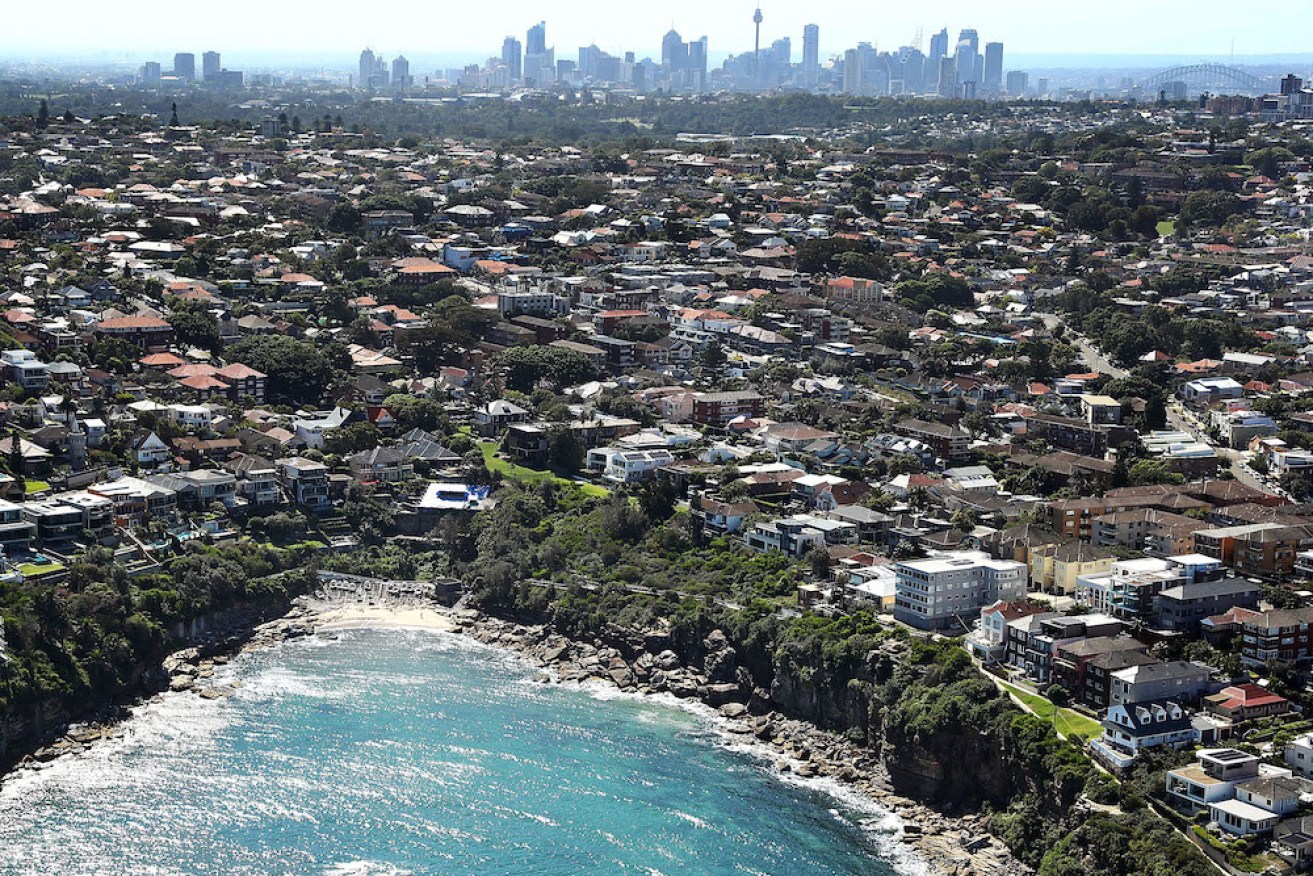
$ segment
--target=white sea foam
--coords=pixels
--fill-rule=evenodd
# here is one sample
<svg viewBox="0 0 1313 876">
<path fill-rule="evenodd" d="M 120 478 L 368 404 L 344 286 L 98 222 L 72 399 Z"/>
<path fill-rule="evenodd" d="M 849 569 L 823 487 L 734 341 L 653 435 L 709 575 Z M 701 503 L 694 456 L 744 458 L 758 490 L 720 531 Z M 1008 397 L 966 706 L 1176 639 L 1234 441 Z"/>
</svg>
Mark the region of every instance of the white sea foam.
<svg viewBox="0 0 1313 876">
<path fill-rule="evenodd" d="M 687 822 L 699 829 L 708 830 L 712 829 L 712 825 L 703 819 L 694 815 L 678 810 L 672 810 L 671 814 L 678 818 Z"/>
<path fill-rule="evenodd" d="M 776 780 L 807 790 L 820 793 L 839 801 L 847 811 L 856 815 L 855 820 L 842 813 L 835 813 L 840 820 L 859 826 L 869 837 L 880 854 L 901 876 L 926 876 L 929 871 L 927 863 L 915 849 L 903 842 L 904 821 L 893 811 L 832 778 L 799 776 L 791 769 L 799 764 L 768 744 L 729 731 L 730 720 L 702 701 L 680 698 L 666 692 L 644 693 L 622 690 L 604 681 L 591 680 L 583 682 L 559 682 L 555 686 L 582 691 L 600 701 L 628 700 L 668 709 L 677 709 L 695 717 L 728 750 L 745 755 L 772 768 L 765 771 Z M 791 768 L 786 772 L 779 767 L 786 764 Z"/>
<path fill-rule="evenodd" d="M 332 864 L 322 871 L 322 876 L 407 876 L 411 871 L 399 868 L 389 863 L 370 860 L 355 860 Z"/>
</svg>

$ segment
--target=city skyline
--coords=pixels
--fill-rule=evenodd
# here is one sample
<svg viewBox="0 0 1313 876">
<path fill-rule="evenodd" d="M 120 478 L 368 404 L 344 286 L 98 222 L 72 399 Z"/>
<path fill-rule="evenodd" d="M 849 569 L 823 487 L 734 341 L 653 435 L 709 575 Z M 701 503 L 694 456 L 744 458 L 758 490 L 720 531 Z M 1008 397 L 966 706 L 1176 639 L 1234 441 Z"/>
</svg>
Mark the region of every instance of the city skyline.
<svg viewBox="0 0 1313 876">
<path fill-rule="evenodd" d="M 755 1 L 741 0 L 712 5 L 675 0 L 657 9 L 629 8 L 620 22 L 611 7 L 593 2 L 535 2 L 504 0 L 494 14 L 453 15 L 448 8 L 415 3 L 394 7 L 402 14 L 356 21 L 349 17 L 355 7 L 329 2 L 313 19 L 292 8 L 243 0 L 229 0 L 228 15 L 206 25 L 206 45 L 236 56 L 283 51 L 293 54 L 359 51 L 362 41 L 391 56 L 485 58 L 510 34 L 522 39 L 529 25 L 546 20 L 550 45 L 573 54 L 579 47 L 594 44 L 606 51 L 659 58 L 661 36 L 672 28 L 708 36 L 715 56 L 753 51 Z M 804 25 L 819 24 L 821 59 L 837 55 L 859 41 L 870 41 L 884 51 L 911 44 L 919 31 L 924 43 L 940 28 L 974 28 L 1008 44 L 1009 52 L 1024 54 L 1138 55 L 1163 54 L 1226 57 L 1232 50 L 1241 55 L 1304 53 L 1308 47 L 1301 35 L 1313 21 L 1313 7 L 1283 14 L 1284 27 L 1274 29 L 1264 18 L 1232 16 L 1225 31 L 1218 28 L 1209 8 L 1220 14 L 1231 8 L 1216 0 L 1194 4 L 1189 17 L 1170 9 L 1117 0 L 1096 5 L 1064 7 L 1059 20 L 1050 7 L 1025 0 L 983 6 L 958 0 L 937 3 L 934 10 L 782 4 L 763 2 L 762 44 L 788 36 L 801 46 Z M 80 54 L 108 55 L 159 52 L 178 43 L 177 28 L 164 3 L 145 0 L 131 19 L 87 0 L 72 0 L 64 7 L 84 26 L 71 32 L 48 28 L 48 14 L 36 7 L 9 9 L 7 33 L 0 37 L 0 56 L 26 58 Z M 287 46 L 286 33 L 297 33 L 296 45 Z"/>
</svg>

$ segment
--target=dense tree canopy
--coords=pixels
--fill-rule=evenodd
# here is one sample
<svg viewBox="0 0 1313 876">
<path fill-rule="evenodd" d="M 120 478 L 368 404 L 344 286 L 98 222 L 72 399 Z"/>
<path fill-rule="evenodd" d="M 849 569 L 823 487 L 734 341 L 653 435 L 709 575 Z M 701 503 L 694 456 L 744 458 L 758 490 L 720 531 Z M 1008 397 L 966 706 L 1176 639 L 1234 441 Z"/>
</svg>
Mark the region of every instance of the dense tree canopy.
<svg viewBox="0 0 1313 876">
<path fill-rule="evenodd" d="M 297 405 L 317 404 L 334 378 L 335 368 L 324 350 L 312 343 L 279 335 L 270 337 L 250 337 L 239 342 L 228 349 L 228 358 L 267 374 L 266 391 L 271 400 Z"/>
</svg>

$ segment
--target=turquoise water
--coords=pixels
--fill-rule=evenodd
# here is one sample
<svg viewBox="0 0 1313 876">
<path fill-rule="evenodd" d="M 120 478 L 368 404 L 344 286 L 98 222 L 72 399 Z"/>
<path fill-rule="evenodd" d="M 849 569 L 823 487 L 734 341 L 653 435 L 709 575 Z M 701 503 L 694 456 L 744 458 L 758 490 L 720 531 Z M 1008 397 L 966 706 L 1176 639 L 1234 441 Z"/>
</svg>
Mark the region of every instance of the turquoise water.
<svg viewBox="0 0 1313 876">
<path fill-rule="evenodd" d="M 514 658 L 444 633 L 357 630 L 244 655 L 215 680 L 242 684 L 234 697 L 210 702 L 188 694 L 169 695 L 138 710 L 125 736 L 38 773 L 19 775 L 0 788 L 0 874 L 583 874 L 879 874 L 916 871 L 899 861 L 889 819 L 809 785 L 784 782 L 766 761 L 722 745 L 707 719 L 674 706 L 577 688 L 532 683 L 531 670 Z"/>
</svg>

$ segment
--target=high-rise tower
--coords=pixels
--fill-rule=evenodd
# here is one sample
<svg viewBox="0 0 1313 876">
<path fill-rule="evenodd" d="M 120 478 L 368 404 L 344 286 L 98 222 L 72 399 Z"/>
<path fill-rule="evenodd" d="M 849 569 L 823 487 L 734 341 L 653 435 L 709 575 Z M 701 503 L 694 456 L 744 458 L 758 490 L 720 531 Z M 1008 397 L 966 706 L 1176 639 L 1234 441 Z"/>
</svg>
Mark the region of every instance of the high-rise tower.
<svg viewBox="0 0 1313 876">
<path fill-rule="evenodd" d="M 819 78 L 819 27 L 815 23 L 804 26 L 802 69 L 804 80 L 807 84 L 815 84 Z"/>
<path fill-rule="evenodd" d="M 545 22 L 540 22 L 529 29 L 525 46 L 526 54 L 538 55 L 542 55 L 546 53 L 546 26 Z"/>
<path fill-rule="evenodd" d="M 983 83 L 986 94 L 996 94 L 1002 89 L 1003 83 L 1004 44 L 1000 42 L 990 42 L 985 45 Z"/>
<path fill-rule="evenodd" d="M 358 69 L 358 78 L 356 84 L 358 88 L 369 90 L 376 68 L 376 57 L 371 49 L 367 48 L 360 54 Z"/>
<path fill-rule="evenodd" d="M 502 51 L 502 62 L 508 69 L 509 78 L 513 82 L 518 82 L 523 76 L 523 50 L 521 42 L 512 36 L 507 36 L 504 41 Z"/>
<path fill-rule="evenodd" d="M 763 14 L 759 5 L 755 11 L 753 18 L 755 29 L 754 56 L 754 76 L 760 77 L 761 68 L 760 63 L 761 29 L 761 25 L 763 21 Z"/>
</svg>

